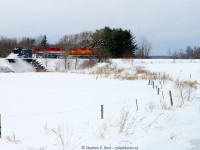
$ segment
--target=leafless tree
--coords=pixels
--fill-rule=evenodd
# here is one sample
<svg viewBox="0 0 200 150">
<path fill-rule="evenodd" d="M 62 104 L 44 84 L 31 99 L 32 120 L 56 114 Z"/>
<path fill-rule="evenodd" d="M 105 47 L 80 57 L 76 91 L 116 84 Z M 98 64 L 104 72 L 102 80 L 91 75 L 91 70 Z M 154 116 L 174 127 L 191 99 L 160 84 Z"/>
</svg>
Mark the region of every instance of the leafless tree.
<svg viewBox="0 0 200 150">
<path fill-rule="evenodd" d="M 195 47 L 187 46 L 185 50 L 181 49 L 177 51 L 174 51 L 171 55 L 173 58 L 178 59 L 199 59 L 200 57 L 200 47 Z"/>
<path fill-rule="evenodd" d="M 38 35 L 40 36 L 35 37 L 35 46 L 37 47 L 41 47 L 41 42 L 44 36 L 42 35 Z"/>
<path fill-rule="evenodd" d="M 18 46 L 24 48 L 29 49 L 33 49 L 35 46 L 35 39 L 34 38 L 24 37 L 20 39 L 18 43 Z"/>
<path fill-rule="evenodd" d="M 146 39 L 147 38 L 143 36 L 143 37 L 140 38 L 138 46 L 138 50 L 136 52 L 136 57 L 141 58 L 148 58 L 152 47 L 151 43 Z"/>
<path fill-rule="evenodd" d="M 1 36 L 0 39 L 0 57 L 7 57 L 11 52 L 11 50 L 17 46 L 17 39 L 15 38 L 9 38 Z"/>
<path fill-rule="evenodd" d="M 111 57 L 111 53 L 109 52 L 108 51 L 105 47 L 104 44 L 104 31 L 103 29 L 99 29 L 97 30 L 92 34 L 92 38 L 90 44 L 90 48 L 97 50 L 100 57 L 106 59 Z"/>
<path fill-rule="evenodd" d="M 90 31 L 86 31 L 82 32 L 78 34 L 76 34 L 66 35 L 61 38 L 57 44 L 60 45 L 65 45 L 66 48 L 66 46 L 69 47 L 77 48 L 80 47 L 88 47 L 90 46 L 90 42 L 92 37 L 90 36 L 92 36 L 92 32 Z"/>
</svg>

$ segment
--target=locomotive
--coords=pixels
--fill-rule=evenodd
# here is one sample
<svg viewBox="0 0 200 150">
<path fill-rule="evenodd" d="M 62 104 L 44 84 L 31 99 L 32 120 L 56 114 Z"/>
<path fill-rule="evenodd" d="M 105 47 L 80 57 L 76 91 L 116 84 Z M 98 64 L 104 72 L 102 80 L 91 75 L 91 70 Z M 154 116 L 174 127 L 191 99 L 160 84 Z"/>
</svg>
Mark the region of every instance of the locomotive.
<svg viewBox="0 0 200 150">
<path fill-rule="evenodd" d="M 33 57 L 40 58 L 57 58 L 61 57 L 66 54 L 66 51 L 63 50 L 59 48 L 37 48 L 33 50 L 32 49 Z"/>
<path fill-rule="evenodd" d="M 23 49 L 19 47 L 20 48 L 16 48 L 12 50 L 11 55 L 12 53 L 16 55 L 20 58 L 32 58 L 32 50 L 28 49 Z"/>
</svg>

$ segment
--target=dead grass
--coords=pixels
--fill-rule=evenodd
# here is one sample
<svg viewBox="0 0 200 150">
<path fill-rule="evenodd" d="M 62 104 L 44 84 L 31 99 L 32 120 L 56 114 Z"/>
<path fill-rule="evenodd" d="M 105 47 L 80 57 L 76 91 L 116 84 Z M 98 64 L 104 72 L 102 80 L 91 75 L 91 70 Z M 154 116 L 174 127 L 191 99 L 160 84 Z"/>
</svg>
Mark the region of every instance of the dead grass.
<svg viewBox="0 0 200 150">
<path fill-rule="evenodd" d="M 102 124 L 97 131 L 97 133 L 95 133 L 96 137 L 99 139 L 105 139 L 106 137 L 106 133 L 108 129 L 108 125 L 106 123 L 102 123 Z"/>
<path fill-rule="evenodd" d="M 172 81 L 173 80 L 172 77 L 169 76 L 169 74 L 165 74 L 165 73 L 159 76 L 159 78 L 160 80 L 165 81 Z"/>
<path fill-rule="evenodd" d="M 45 131 L 47 136 L 49 135 L 53 135 L 54 136 L 57 143 L 55 144 L 58 145 L 64 150 L 65 149 L 70 149 L 72 150 L 78 148 L 76 147 L 80 145 L 80 143 L 81 137 L 75 138 L 74 137 L 75 133 L 74 129 L 71 129 L 67 127 L 67 128 L 66 132 L 63 127 L 62 129 L 59 125 L 57 128 L 49 128 L 48 129 L 47 124 L 46 124 L 44 128 Z"/>
<path fill-rule="evenodd" d="M 154 101 L 150 102 L 145 110 L 148 112 L 153 112 L 158 109 L 159 106 L 154 102 L 152 102 Z"/>
<path fill-rule="evenodd" d="M 180 106 L 186 102 L 184 101 L 190 101 L 194 99 L 194 93 L 197 89 L 199 84 L 198 83 L 197 81 L 193 81 L 189 80 L 185 81 L 177 79 L 175 82 L 175 86 L 176 92 L 178 99 L 180 99 L 182 103 Z"/>
<path fill-rule="evenodd" d="M 21 144 L 22 143 L 21 140 L 17 139 L 14 132 L 12 134 L 5 137 L 6 141 L 10 143 Z"/>
<path fill-rule="evenodd" d="M 111 63 L 110 63 L 103 65 L 103 66 L 91 69 L 88 74 L 93 75 L 100 77 L 108 78 L 112 78 L 120 80 L 161 80 L 165 81 L 168 80 L 172 81 L 173 80 L 169 75 L 165 74 L 165 73 L 161 75 L 154 72 L 152 72 L 149 70 L 145 69 L 145 67 L 141 66 L 133 66 L 130 71 L 130 68 L 126 70 L 126 68 L 119 68 L 115 65 Z M 92 66 L 96 64 L 91 64 L 91 62 L 87 61 L 85 61 L 80 68 L 84 69 L 86 68 L 90 69 L 91 67 Z"/>
<path fill-rule="evenodd" d="M 171 106 L 169 106 L 165 103 L 161 103 L 162 110 L 168 110 L 166 111 L 171 110 L 172 110 Z"/>
<path fill-rule="evenodd" d="M 186 85 L 184 86 L 187 86 L 191 88 L 195 88 L 196 89 L 198 85 L 199 85 L 197 81 L 193 81 L 190 80 L 182 82 Z"/>
<path fill-rule="evenodd" d="M 97 62 L 92 60 L 87 60 L 83 62 L 79 67 L 79 69 L 86 69 L 91 68 L 97 64 Z"/>
<path fill-rule="evenodd" d="M 128 75 L 123 77 L 122 76 L 122 80 L 138 80 L 140 78 L 138 76 L 134 75 Z M 121 79 L 121 76 L 120 77 Z M 119 79 L 119 78 L 118 77 L 118 79 Z"/>
<path fill-rule="evenodd" d="M 144 67 L 138 66 L 140 67 L 136 67 L 136 73 L 134 74 L 147 74 L 145 75 L 149 74 L 149 71 L 145 70 Z"/>
<path fill-rule="evenodd" d="M 116 66 L 112 66 L 108 64 L 102 67 L 99 67 L 95 70 L 89 73 L 89 74 L 96 75 L 103 77 L 113 77 L 114 79 L 125 80 L 136 80 L 140 79 L 145 80 L 151 80 L 155 79 L 156 73 L 152 72 L 148 71 L 150 70 L 145 70 L 144 67 L 137 67 L 135 71 L 135 73 L 131 74 L 128 72 L 123 68 L 117 68 Z"/>
</svg>

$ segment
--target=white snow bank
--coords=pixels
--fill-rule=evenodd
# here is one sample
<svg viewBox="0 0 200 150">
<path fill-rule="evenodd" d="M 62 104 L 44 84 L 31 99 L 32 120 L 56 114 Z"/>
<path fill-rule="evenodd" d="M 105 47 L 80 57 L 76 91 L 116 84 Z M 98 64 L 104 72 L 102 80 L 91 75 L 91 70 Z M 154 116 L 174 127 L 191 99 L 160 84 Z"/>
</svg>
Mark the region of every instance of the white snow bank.
<svg viewBox="0 0 200 150">
<path fill-rule="evenodd" d="M 31 64 L 27 62 L 22 59 L 15 59 L 15 63 L 11 63 L 10 65 L 11 65 L 15 73 L 28 72 L 36 72 L 36 71 L 35 67 Z"/>
<path fill-rule="evenodd" d="M 8 59 L 12 59 L 19 58 L 18 54 L 11 53 L 5 58 Z"/>
<path fill-rule="evenodd" d="M 10 65 L 8 61 L 2 58 L 0 58 L 0 73 L 4 73 L 13 72 L 12 66 Z"/>
</svg>

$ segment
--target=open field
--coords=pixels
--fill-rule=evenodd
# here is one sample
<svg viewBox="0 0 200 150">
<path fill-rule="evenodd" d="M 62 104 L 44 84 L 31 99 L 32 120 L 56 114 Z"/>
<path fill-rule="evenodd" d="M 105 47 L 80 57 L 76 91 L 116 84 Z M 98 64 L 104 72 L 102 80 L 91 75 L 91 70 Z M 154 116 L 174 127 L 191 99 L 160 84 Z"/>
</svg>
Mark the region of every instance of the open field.
<svg viewBox="0 0 200 150">
<path fill-rule="evenodd" d="M 99 63 L 92 65 L 84 64 L 83 60 L 68 60 L 67 70 L 64 69 L 65 65 L 63 60 L 58 60 L 48 59 L 47 68 L 49 72 L 37 73 L 26 64 L 23 69 L 19 69 L 19 66 L 7 64 L 3 59 L 0 59 L 0 67 L 5 66 L 19 73 L 0 73 L 0 108 L 2 132 L 2 137 L 0 140 L 0 150 L 69 150 L 94 149 L 105 149 L 104 146 L 114 149 L 124 149 L 130 147 L 127 149 L 152 150 L 167 150 L 171 149 L 182 150 L 195 150 L 199 149 L 200 144 L 200 92 L 199 88 L 200 78 L 200 60 L 125 60 L 112 60 L 108 63 Z M 101 105 L 103 105 L 103 120 L 101 112 Z M 172 101 L 170 101 L 169 90 L 172 94 Z M 45 65 L 47 60 L 39 60 Z"/>
</svg>

